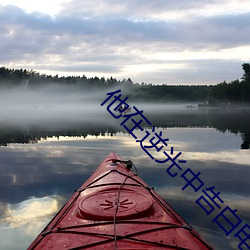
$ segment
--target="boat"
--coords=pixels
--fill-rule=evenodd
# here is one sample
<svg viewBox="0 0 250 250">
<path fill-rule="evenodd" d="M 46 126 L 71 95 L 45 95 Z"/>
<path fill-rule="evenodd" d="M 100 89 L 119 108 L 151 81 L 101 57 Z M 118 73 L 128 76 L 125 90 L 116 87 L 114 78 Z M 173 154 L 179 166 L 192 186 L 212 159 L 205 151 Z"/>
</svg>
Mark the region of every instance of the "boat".
<svg viewBox="0 0 250 250">
<path fill-rule="evenodd" d="M 104 160 L 86 182 L 76 191 L 72 197 L 62 208 L 49 223 L 28 248 L 28 250 L 35 249 L 95 249 L 148 250 L 164 249 L 195 250 L 203 250 L 212 249 L 192 227 L 166 202 L 144 181 L 138 176 L 137 171 L 132 161 L 124 161 L 116 152 L 111 152 Z"/>
</svg>

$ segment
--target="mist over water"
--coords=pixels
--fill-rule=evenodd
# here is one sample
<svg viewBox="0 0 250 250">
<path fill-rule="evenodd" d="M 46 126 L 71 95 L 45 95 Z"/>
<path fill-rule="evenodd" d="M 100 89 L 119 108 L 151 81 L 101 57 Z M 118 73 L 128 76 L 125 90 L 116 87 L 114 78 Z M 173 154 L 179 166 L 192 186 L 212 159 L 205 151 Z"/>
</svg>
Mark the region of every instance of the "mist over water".
<svg viewBox="0 0 250 250">
<path fill-rule="evenodd" d="M 119 90 L 112 88 L 103 90 L 74 87 L 61 84 L 53 84 L 42 87 L 30 88 L 24 86 L 21 88 L 0 89 L 0 136 L 1 144 L 8 143 L 7 135 L 1 136 L 3 131 L 24 131 L 25 136 L 31 136 L 31 140 L 36 140 L 47 135 L 50 130 L 49 136 L 69 135 L 80 136 L 90 134 L 98 135 L 108 132 L 113 134 L 117 132 L 128 132 L 120 124 L 125 118 L 116 119 L 108 112 L 107 107 L 111 99 L 102 106 L 101 105 L 108 97 L 107 93 Z M 126 102 L 132 109 L 132 113 L 136 112 L 134 111 L 133 106 L 139 110 L 143 110 L 143 115 L 150 121 L 151 125 L 146 122 L 142 122 L 142 127 L 211 127 L 224 131 L 228 130 L 236 134 L 241 133 L 243 140 L 243 148 L 249 148 L 250 136 L 249 126 L 250 122 L 250 109 L 214 109 L 198 108 L 198 103 L 186 103 L 182 102 L 168 103 L 163 104 L 159 103 L 139 102 L 135 99 L 128 98 Z M 122 89 L 120 93 L 122 101 L 127 96 L 129 97 L 130 93 L 128 89 Z M 22 132 L 10 141 L 15 142 L 21 142 Z M 113 109 L 120 103 L 116 102 L 109 110 L 116 115 L 120 114 Z M 140 116 L 133 116 L 134 121 L 140 122 Z M 37 130 L 41 132 L 37 138 Z"/>
<path fill-rule="evenodd" d="M 11 126 L 30 125 L 36 125 L 41 126 L 45 124 L 49 125 L 56 124 L 60 126 L 67 123 L 78 122 L 98 123 L 101 119 L 101 123 L 114 123 L 114 118 L 108 113 L 107 108 L 108 102 L 103 106 L 100 105 L 107 97 L 108 99 L 107 93 L 118 89 L 100 90 L 90 90 L 90 91 L 79 88 L 63 85 L 52 84 L 44 87 L 34 88 L 33 89 L 25 87 L 21 88 L 0 89 L 0 124 L 11 124 Z M 190 112 L 185 107 L 191 103 L 158 104 L 154 103 L 141 102 L 131 101 L 129 99 L 125 102 L 132 107 L 134 106 L 145 113 L 186 112 Z M 126 98 L 127 90 L 125 95 L 121 90 L 122 99 Z M 114 109 L 118 102 L 111 107 Z"/>
<path fill-rule="evenodd" d="M 102 97 L 96 92 L 89 93 L 79 92 L 79 90 L 70 88 L 71 87 L 52 85 L 54 86 L 36 89 L 5 89 L 0 91 L 0 106 L 1 120 L 6 120 L 37 121 L 41 121 L 45 119 L 52 121 L 67 119 L 68 116 L 72 119 L 83 119 L 84 115 L 96 113 L 100 113 L 101 111 L 100 104 L 96 101 Z"/>
</svg>

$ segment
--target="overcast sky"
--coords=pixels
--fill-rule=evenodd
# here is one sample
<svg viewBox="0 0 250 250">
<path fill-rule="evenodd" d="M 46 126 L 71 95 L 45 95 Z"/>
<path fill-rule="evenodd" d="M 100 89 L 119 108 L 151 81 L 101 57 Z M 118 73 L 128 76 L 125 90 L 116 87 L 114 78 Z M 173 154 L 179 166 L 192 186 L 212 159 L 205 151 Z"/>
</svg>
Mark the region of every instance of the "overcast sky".
<svg viewBox="0 0 250 250">
<path fill-rule="evenodd" d="M 122 1 L 114 0 L 45 0 L 41 1 L 27 0 L 0 0 L 0 67 L 31 69 L 41 73 L 65 75 L 80 75 L 104 77 L 112 76 L 121 79 L 130 77 L 134 82 L 150 82 L 156 84 L 215 84 L 224 80 L 229 81 L 236 79 L 240 79 L 243 73 L 241 65 L 245 62 L 250 62 L 250 0 L 126 0 Z"/>
</svg>

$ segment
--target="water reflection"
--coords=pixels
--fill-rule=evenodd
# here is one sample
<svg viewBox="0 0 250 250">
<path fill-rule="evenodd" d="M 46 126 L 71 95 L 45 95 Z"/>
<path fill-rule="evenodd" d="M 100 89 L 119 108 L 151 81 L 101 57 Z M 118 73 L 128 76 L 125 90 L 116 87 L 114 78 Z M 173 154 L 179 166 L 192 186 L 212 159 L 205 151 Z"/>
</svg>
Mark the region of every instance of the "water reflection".
<svg viewBox="0 0 250 250">
<path fill-rule="evenodd" d="M 190 223 L 217 249 L 236 249 L 239 242 L 233 235 L 235 231 L 227 238 L 223 232 L 212 220 L 220 210 L 216 210 L 209 217 L 195 202 L 203 192 L 196 192 L 190 187 L 182 191 L 185 181 L 179 176 L 173 178 L 168 175 L 166 171 L 168 164 L 158 164 L 151 160 L 132 136 L 121 130 L 121 126 L 110 115 L 110 123 L 88 125 L 80 123 L 52 124 L 45 129 L 40 126 L 30 126 L 26 132 L 12 128 L 8 130 L 1 130 L 1 137 L 5 133 L 7 147 L 0 147 L 0 232 L 1 249 L 25 249 L 55 213 L 72 194 L 91 174 L 108 153 L 114 150 L 125 159 L 131 159 L 136 165 L 140 175 L 149 185 L 154 186 L 157 192 L 167 201 Z M 184 117 L 180 114 L 170 114 L 155 118 L 157 115 L 152 113 L 147 115 L 163 133 L 163 138 L 170 138 L 169 145 L 182 152 L 182 159 L 188 160 L 183 170 L 190 168 L 195 172 L 201 172 L 201 176 L 206 188 L 214 186 L 220 193 L 225 205 L 238 210 L 238 214 L 243 221 L 250 223 L 250 217 L 249 213 L 250 203 L 249 193 L 250 159 L 249 150 L 239 150 L 243 137 L 241 133 L 246 133 L 250 123 L 248 118 L 244 118 L 246 123 L 244 128 L 242 121 L 235 117 L 226 118 L 219 114 L 211 117 L 204 112 L 198 115 L 190 113 Z M 23 145 L 14 140 L 24 135 L 31 136 L 36 143 Z M 142 136 L 143 132 L 137 131 L 137 136 Z"/>
<path fill-rule="evenodd" d="M 12 143 L 21 143 L 25 144 L 30 143 L 36 143 L 40 140 L 50 138 L 55 136 L 59 138 L 60 136 L 85 137 L 89 135 L 104 136 L 108 133 L 111 136 L 121 132 L 128 133 L 120 124 L 122 120 L 115 120 L 104 108 L 100 113 L 88 113 L 74 116 L 74 118 L 64 121 L 53 119 L 36 122 L 19 121 L 18 123 L 11 121 L 8 123 L 0 123 L 0 146 L 6 146 Z M 161 128 L 170 128 L 172 127 L 187 128 L 207 127 L 214 128 L 223 133 L 228 132 L 238 135 L 239 134 L 242 140 L 239 144 L 239 148 L 244 149 L 249 149 L 250 143 L 250 109 L 228 110 L 212 110 L 202 109 L 186 110 L 182 108 L 176 110 L 162 109 L 155 110 L 147 108 L 145 112 L 147 118 L 151 121 L 154 126 Z M 144 128 L 148 126 L 145 123 L 141 125 Z"/>
<path fill-rule="evenodd" d="M 2 219 L 0 221 L 3 225 L 9 225 L 9 227 L 14 228 L 19 227 L 25 224 L 31 224 L 31 220 L 32 222 L 32 226 L 36 220 L 40 223 L 44 217 L 47 217 L 57 212 L 59 208 L 57 200 L 52 196 L 50 197 L 36 198 L 34 197 L 16 204 L 12 204 L 8 203 L 4 210 L 6 216 Z M 30 228 L 26 227 L 25 233 L 27 233 L 31 234 Z"/>
<path fill-rule="evenodd" d="M 58 202 L 61 198 L 59 197 L 50 196 L 52 197 L 34 198 L 34 197 L 16 204 L 9 204 L 11 203 L 4 204 L 5 207 L 2 215 L 0 219 L 0 232 L 1 249 L 22 249 L 30 244 L 30 238 L 36 237 L 38 230 L 42 230 L 46 224 L 47 220 L 52 218 L 52 217 L 59 209 L 62 205 Z"/>
</svg>

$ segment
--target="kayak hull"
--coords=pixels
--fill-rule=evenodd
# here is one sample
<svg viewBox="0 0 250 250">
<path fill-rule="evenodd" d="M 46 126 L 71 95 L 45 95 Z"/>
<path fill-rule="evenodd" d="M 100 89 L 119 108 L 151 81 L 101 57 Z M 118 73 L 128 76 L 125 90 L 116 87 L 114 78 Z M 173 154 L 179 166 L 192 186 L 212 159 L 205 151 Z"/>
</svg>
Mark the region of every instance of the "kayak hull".
<svg viewBox="0 0 250 250">
<path fill-rule="evenodd" d="M 131 169 L 131 162 L 125 161 L 114 152 L 109 154 L 92 175 L 76 192 L 32 243 L 28 249 L 106 249 L 151 249 L 186 249 L 199 250 L 212 249 L 189 224 L 174 211 L 172 207 L 168 204 Z"/>
</svg>

